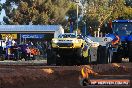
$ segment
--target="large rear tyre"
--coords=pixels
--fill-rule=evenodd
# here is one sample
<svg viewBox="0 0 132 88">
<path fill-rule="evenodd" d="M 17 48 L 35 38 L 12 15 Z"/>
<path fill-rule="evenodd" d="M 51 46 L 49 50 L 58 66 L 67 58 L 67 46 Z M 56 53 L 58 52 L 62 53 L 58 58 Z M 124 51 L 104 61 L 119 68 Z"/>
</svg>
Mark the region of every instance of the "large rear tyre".
<svg viewBox="0 0 132 88">
<path fill-rule="evenodd" d="M 129 62 L 132 62 L 132 57 L 129 57 Z"/>
<path fill-rule="evenodd" d="M 112 63 L 118 62 L 117 61 L 117 53 L 115 51 L 112 56 Z"/>
<path fill-rule="evenodd" d="M 112 58 L 112 63 L 121 63 L 122 62 L 122 58 L 120 54 L 118 53 L 120 52 L 114 52 Z"/>
<path fill-rule="evenodd" d="M 117 50 L 117 52 L 114 52 L 112 58 L 112 63 L 121 63 L 122 61 L 122 54 L 123 50 L 121 48 L 120 50 L 120 46 Z"/>
<path fill-rule="evenodd" d="M 128 45 L 128 52 L 129 62 L 132 62 L 132 42 L 129 42 Z"/>
<path fill-rule="evenodd" d="M 108 55 L 107 57 L 108 53 L 107 55 L 108 50 L 107 50 L 106 46 L 100 46 L 102 45 L 98 46 L 97 53 L 97 64 L 107 64 L 108 62 Z"/>
<path fill-rule="evenodd" d="M 56 66 L 60 66 L 64 63 L 62 63 L 62 58 L 61 58 L 57 56 L 56 59 Z"/>
<path fill-rule="evenodd" d="M 83 57 L 82 48 L 78 48 L 80 49 L 77 49 L 77 57 L 82 58 Z"/>
<path fill-rule="evenodd" d="M 98 46 L 97 53 L 97 64 L 100 64 L 101 63 L 101 59 L 100 61 L 101 57 L 101 47 L 103 46 Z"/>
<path fill-rule="evenodd" d="M 74 59 L 75 59 L 75 65 L 82 65 L 84 61 L 82 60 L 84 60 L 83 55 L 83 53 L 82 48 L 78 48 L 80 49 L 77 49 L 77 51 L 76 55 Z"/>
<path fill-rule="evenodd" d="M 47 50 L 47 65 L 52 65 L 56 64 L 56 56 L 55 52 L 54 52 L 51 50 Z"/>
</svg>

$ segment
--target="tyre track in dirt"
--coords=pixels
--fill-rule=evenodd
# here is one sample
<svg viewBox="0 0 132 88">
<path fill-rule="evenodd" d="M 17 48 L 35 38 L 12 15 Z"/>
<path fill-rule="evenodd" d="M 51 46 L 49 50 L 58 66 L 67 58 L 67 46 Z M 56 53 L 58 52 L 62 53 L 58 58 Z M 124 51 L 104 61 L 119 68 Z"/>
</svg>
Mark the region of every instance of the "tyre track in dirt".
<svg viewBox="0 0 132 88">
<path fill-rule="evenodd" d="M 119 77 L 121 76 L 125 78 L 130 78 L 130 79 L 132 83 L 132 63 L 122 63 L 120 64 L 115 63 L 111 64 L 104 64 L 92 65 L 74 66 L 43 66 L 35 65 L 37 66 L 31 65 L 0 65 L 0 88 L 80 88 L 82 87 L 79 82 L 79 78 L 81 75 L 81 69 L 84 67 L 90 68 L 91 69 L 98 73 L 101 76 L 96 76 L 99 77 L 106 77 L 106 79 L 109 75 L 110 79 L 112 77 L 119 76 Z"/>
</svg>

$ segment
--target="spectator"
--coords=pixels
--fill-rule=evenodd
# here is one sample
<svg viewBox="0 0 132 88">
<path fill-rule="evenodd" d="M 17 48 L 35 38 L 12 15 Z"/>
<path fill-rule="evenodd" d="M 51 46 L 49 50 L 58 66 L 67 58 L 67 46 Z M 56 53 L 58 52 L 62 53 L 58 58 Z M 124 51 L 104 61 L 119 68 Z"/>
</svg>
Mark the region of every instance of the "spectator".
<svg viewBox="0 0 132 88">
<path fill-rule="evenodd" d="M 48 45 L 47 49 L 50 49 L 51 51 L 51 43 L 48 43 Z"/>
<path fill-rule="evenodd" d="M 48 45 L 47 41 L 44 42 L 45 48 L 46 49 L 47 49 L 47 45 Z"/>
<path fill-rule="evenodd" d="M 27 58 L 26 55 L 27 54 L 26 51 L 27 46 L 28 45 L 24 44 L 20 46 L 21 48 L 21 53 L 22 51 L 21 55 L 21 59 L 22 58 L 26 59 Z"/>
<path fill-rule="evenodd" d="M 31 51 L 29 47 L 27 47 L 26 50 L 26 56 L 25 60 L 30 60 Z"/>
<path fill-rule="evenodd" d="M 37 43 L 37 47 L 39 50 L 41 55 L 43 55 L 44 54 L 43 49 L 41 45 L 42 44 Z"/>
<path fill-rule="evenodd" d="M 16 43 L 15 43 L 13 47 L 14 60 L 18 60 L 18 47 Z"/>
<path fill-rule="evenodd" d="M 12 41 L 12 45 L 15 46 L 16 43 L 13 39 Z"/>
<path fill-rule="evenodd" d="M 30 41 L 27 43 L 29 47 L 33 45 L 33 42 Z"/>
<path fill-rule="evenodd" d="M 29 49 L 31 50 L 31 55 L 30 58 L 31 56 L 34 61 L 36 59 L 34 58 L 38 55 L 40 55 L 38 49 L 34 47 L 33 47 Z"/>
</svg>

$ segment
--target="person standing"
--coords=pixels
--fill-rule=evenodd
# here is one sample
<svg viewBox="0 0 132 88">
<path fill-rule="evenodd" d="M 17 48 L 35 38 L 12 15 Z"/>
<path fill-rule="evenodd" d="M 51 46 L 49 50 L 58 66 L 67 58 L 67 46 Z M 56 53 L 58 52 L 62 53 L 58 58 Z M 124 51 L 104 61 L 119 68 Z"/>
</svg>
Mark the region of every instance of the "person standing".
<svg viewBox="0 0 132 88">
<path fill-rule="evenodd" d="M 26 50 L 26 59 L 24 60 L 30 60 L 31 51 L 29 47 L 27 47 Z"/>
<path fill-rule="evenodd" d="M 13 47 L 14 60 L 18 60 L 18 47 L 16 43 L 15 43 Z"/>
<path fill-rule="evenodd" d="M 24 45 L 21 45 L 21 59 L 23 59 L 23 57 L 26 61 L 27 55 L 26 51 L 27 52 L 26 50 L 27 46 L 26 44 L 22 44 Z"/>
</svg>

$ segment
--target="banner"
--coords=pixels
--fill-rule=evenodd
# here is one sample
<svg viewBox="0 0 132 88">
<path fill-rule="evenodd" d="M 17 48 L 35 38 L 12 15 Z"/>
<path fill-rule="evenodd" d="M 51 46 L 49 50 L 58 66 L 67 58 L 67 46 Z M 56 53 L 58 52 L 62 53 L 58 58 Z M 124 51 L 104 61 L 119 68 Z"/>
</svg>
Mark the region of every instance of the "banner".
<svg viewBox="0 0 132 88">
<path fill-rule="evenodd" d="M 6 39 L 6 37 L 14 39 L 17 39 L 17 34 L 1 34 L 2 38 L 2 39 Z"/>
<path fill-rule="evenodd" d="M 24 38 L 44 38 L 44 34 L 21 34 L 21 37 Z"/>
</svg>

